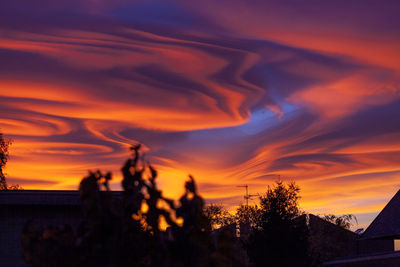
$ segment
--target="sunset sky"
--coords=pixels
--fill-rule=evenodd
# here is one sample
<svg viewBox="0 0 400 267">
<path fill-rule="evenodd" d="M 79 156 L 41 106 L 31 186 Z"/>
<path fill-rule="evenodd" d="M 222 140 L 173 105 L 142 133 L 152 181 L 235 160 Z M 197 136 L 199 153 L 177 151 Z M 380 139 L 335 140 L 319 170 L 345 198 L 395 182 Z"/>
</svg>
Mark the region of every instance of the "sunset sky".
<svg viewBox="0 0 400 267">
<path fill-rule="evenodd" d="M 359 227 L 365 227 L 400 187 L 400 2 L 396 0 L 372 1 L 337 0 L 333 1 L 265 0 L 140 1 L 106 0 L 2 0 L 0 11 L 0 131 L 13 140 L 6 170 L 9 183 L 17 183 L 26 189 L 76 189 L 81 178 L 90 170 L 100 169 L 114 172 L 113 188 L 119 189 L 120 167 L 129 155 L 129 145 L 138 142 L 144 143 L 147 157 L 160 171 L 160 186 L 167 196 L 178 197 L 183 191 L 183 184 L 189 172 L 197 179 L 201 193 L 209 202 L 223 204 L 230 208 L 243 203 L 244 189 L 236 186 L 248 183 L 251 194 L 261 193 L 276 180 L 295 181 L 301 186 L 301 209 L 317 214 L 330 213 L 338 214 L 353 213 L 359 218 Z"/>
</svg>

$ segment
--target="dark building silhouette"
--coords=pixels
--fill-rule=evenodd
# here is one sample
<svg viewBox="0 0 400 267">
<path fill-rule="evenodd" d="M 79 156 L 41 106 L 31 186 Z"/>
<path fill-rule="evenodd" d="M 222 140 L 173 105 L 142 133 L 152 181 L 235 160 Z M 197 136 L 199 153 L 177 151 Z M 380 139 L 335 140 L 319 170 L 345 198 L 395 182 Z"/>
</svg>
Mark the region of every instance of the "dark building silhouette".
<svg viewBox="0 0 400 267">
<path fill-rule="evenodd" d="M 388 251 L 393 251 L 393 241 L 389 240 L 367 240 L 361 239 L 359 234 L 332 223 L 312 214 L 306 214 L 301 216 L 306 222 L 309 234 L 309 251 L 312 261 L 313 266 L 317 266 L 322 265 L 323 262 L 337 258 L 352 257 L 359 255 Z"/>
<path fill-rule="evenodd" d="M 20 238 L 24 224 L 29 220 L 36 220 L 43 226 L 49 225 L 62 226 L 69 224 L 74 227 L 78 225 L 82 219 L 79 197 L 78 191 L 53 191 L 31 190 L 20 190 L 14 191 L 11 190 L 7 191 L 0 191 L 0 212 L 1 216 L 0 223 L 0 266 L 26 266 L 22 256 L 22 251 Z"/>
<path fill-rule="evenodd" d="M 365 231 L 362 236 L 362 239 L 389 239 L 391 240 L 400 239 L 400 189 L 373 221 Z"/>
<path fill-rule="evenodd" d="M 363 233 L 358 240 L 359 246 L 358 255 L 350 257 L 337 259 L 325 262 L 325 266 L 339 267 L 346 266 L 353 267 L 386 266 L 400 266 L 400 252 L 397 243 L 400 238 L 400 190 L 399 190 Z"/>
</svg>

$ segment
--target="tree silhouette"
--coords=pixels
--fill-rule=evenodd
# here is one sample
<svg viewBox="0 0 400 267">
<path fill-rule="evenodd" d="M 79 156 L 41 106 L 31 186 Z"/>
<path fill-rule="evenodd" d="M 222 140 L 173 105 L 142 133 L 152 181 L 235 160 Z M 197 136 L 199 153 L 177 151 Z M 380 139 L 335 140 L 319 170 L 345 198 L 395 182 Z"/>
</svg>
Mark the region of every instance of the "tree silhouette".
<svg viewBox="0 0 400 267">
<path fill-rule="evenodd" d="M 300 188 L 294 183 L 285 184 L 279 180 L 273 187 L 268 187 L 266 194 L 260 197 L 260 203 L 259 216 L 256 221 L 255 226 L 247 244 L 247 249 L 250 259 L 255 266 L 309 266 L 308 247 L 308 233 L 305 221 L 299 220 L 301 213 L 298 207 L 299 194 Z"/>
<path fill-rule="evenodd" d="M 210 222 L 212 229 L 215 229 L 233 224 L 237 221 L 236 220 L 235 216 L 231 214 L 225 209 L 223 205 L 217 204 L 210 204 L 205 207 L 204 211 L 205 215 L 208 219 Z"/>
<path fill-rule="evenodd" d="M 257 225 L 259 225 L 261 211 L 258 205 L 240 205 L 236 210 L 235 216 L 237 220 L 240 224 L 247 224 L 251 227 L 257 227 Z"/>
<path fill-rule="evenodd" d="M 7 162 L 9 156 L 8 151 L 9 141 L 5 140 L 2 133 L 0 133 L 0 190 L 7 190 L 8 188 L 5 176 L 3 170 Z"/>
<path fill-rule="evenodd" d="M 336 225 L 341 227 L 345 229 L 350 229 L 350 228 L 352 225 L 352 221 L 354 221 L 357 223 L 357 217 L 351 214 L 346 214 L 339 216 L 328 214 L 329 215 L 325 215 L 322 217 L 321 218 Z"/>
<path fill-rule="evenodd" d="M 9 156 L 8 148 L 12 141 L 4 138 L 2 133 L 0 133 L 0 190 L 20 190 L 22 189 L 18 184 L 14 185 L 8 185 L 6 179 L 4 171 L 5 166 L 8 160 Z"/>
</svg>

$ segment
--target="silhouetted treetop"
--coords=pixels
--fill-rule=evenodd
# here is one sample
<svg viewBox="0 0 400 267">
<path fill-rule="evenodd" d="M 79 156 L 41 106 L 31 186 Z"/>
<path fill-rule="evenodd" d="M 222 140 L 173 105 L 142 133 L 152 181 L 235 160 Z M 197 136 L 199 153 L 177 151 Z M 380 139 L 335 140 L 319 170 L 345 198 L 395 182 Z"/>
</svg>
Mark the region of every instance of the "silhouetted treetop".
<svg viewBox="0 0 400 267">
<path fill-rule="evenodd" d="M 260 196 L 260 208 L 262 212 L 260 219 L 261 223 L 268 222 L 275 219 L 284 220 L 291 220 L 301 214 L 298 205 L 298 201 L 300 198 L 299 194 L 300 188 L 293 182 L 291 182 L 286 185 L 281 181 L 277 181 L 274 187 L 268 186 L 267 191 L 264 195 Z"/>
<path fill-rule="evenodd" d="M 0 190 L 7 190 L 8 188 L 6 180 L 4 173 L 4 168 L 7 162 L 9 156 L 8 149 L 10 142 L 10 141 L 4 139 L 2 133 L 0 133 Z"/>
<path fill-rule="evenodd" d="M 8 185 L 6 179 L 6 177 L 4 171 L 5 166 L 9 158 L 9 153 L 8 149 L 10 144 L 11 144 L 11 140 L 7 139 L 4 138 L 2 133 L 0 133 L 0 190 L 22 190 L 22 186 L 21 188 L 18 184 L 12 185 Z"/>
<path fill-rule="evenodd" d="M 348 229 L 352 226 L 352 221 L 354 221 L 357 223 L 357 217 L 351 214 L 346 214 L 338 216 L 330 214 L 326 215 L 325 215 L 321 218 L 332 223 L 343 228 Z"/>
<path fill-rule="evenodd" d="M 256 227 L 253 228 L 246 245 L 248 254 L 252 263 L 256 266 L 309 266 L 308 245 L 308 230 L 305 221 L 301 220 L 299 215 L 301 214 L 298 204 L 300 188 L 293 182 L 286 184 L 281 181 L 277 181 L 273 187 L 268 186 L 265 194 L 260 196 L 260 206 L 256 212 L 255 223 Z"/>
<path fill-rule="evenodd" d="M 208 204 L 204 209 L 204 213 L 205 215 L 208 219 L 212 227 L 212 229 L 216 229 L 217 228 L 222 227 L 236 223 L 236 217 L 227 211 L 223 206 L 224 205 L 214 204 Z"/>
<path fill-rule="evenodd" d="M 259 224 L 261 211 L 259 206 L 257 205 L 240 205 L 236 210 L 235 216 L 237 221 L 242 224 L 247 224 L 251 227 L 255 227 Z"/>
</svg>

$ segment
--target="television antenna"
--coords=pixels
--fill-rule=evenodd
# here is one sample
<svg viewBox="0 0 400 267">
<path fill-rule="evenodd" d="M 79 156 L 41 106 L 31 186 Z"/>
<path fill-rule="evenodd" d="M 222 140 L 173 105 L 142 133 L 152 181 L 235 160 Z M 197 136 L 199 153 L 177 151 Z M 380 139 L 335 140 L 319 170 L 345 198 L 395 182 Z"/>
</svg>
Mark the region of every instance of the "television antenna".
<svg viewBox="0 0 400 267">
<path fill-rule="evenodd" d="M 245 188 L 246 194 L 245 192 L 244 198 L 246 201 L 246 211 L 245 215 L 246 219 L 246 224 L 249 224 L 249 209 L 248 205 L 249 199 L 251 199 L 256 196 L 258 196 L 258 193 L 257 195 L 251 194 L 248 193 L 248 185 L 246 184 L 244 185 L 240 185 L 236 187 L 240 187 Z"/>
<path fill-rule="evenodd" d="M 244 196 L 244 198 L 246 201 L 246 210 L 248 207 L 248 203 L 250 198 L 251 199 L 256 196 L 258 196 L 258 194 L 249 194 L 248 191 L 248 185 L 247 184 L 243 185 L 236 186 L 239 187 L 245 188 L 246 192 Z"/>
</svg>

